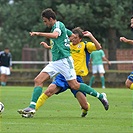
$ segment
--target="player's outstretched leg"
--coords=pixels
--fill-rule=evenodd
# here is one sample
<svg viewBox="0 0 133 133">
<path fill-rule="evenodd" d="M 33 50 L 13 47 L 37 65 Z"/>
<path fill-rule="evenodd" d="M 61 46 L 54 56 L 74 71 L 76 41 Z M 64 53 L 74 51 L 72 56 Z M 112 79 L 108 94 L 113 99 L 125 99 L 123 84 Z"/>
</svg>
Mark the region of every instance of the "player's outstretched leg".
<svg viewBox="0 0 133 133">
<path fill-rule="evenodd" d="M 36 111 L 45 103 L 45 102 L 48 98 L 48 96 L 44 93 L 42 93 L 40 97 L 38 99 L 36 105 L 36 109 L 35 107 Z"/>
<path fill-rule="evenodd" d="M 24 109 L 19 109 L 17 112 L 20 114 L 33 114 L 34 115 L 36 111 L 34 110 L 36 109 L 28 107 Z"/>
<path fill-rule="evenodd" d="M 35 115 L 31 114 L 22 114 L 22 117 L 27 118 L 31 118 Z"/>
<path fill-rule="evenodd" d="M 107 110 L 109 109 L 109 105 L 106 94 L 104 93 L 100 93 L 95 90 L 89 86 L 83 83 L 80 83 L 80 87 L 79 90 L 83 92 L 85 92 L 90 95 L 96 97 L 100 100 L 103 105 L 106 111 Z"/>
<path fill-rule="evenodd" d="M 104 96 L 103 97 L 100 101 L 101 101 L 106 111 L 107 110 L 109 109 L 109 104 L 107 99 L 107 95 L 104 93 L 100 93 Z"/>
<path fill-rule="evenodd" d="M 42 87 L 38 86 L 36 87 L 35 87 L 32 95 L 32 99 L 30 103 L 29 107 L 23 109 L 19 109 L 17 112 L 20 114 L 30 114 L 34 115 L 36 111 L 35 110 L 36 103 L 38 99 L 42 92 Z"/>
</svg>

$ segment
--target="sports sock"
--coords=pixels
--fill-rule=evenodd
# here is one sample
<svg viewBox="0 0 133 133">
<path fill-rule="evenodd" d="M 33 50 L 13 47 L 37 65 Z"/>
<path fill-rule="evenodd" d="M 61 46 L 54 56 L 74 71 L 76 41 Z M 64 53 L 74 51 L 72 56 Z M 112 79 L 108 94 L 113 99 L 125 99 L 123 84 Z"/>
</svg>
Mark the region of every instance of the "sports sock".
<svg viewBox="0 0 133 133">
<path fill-rule="evenodd" d="M 88 106 L 88 110 L 90 110 L 90 103 L 87 102 Z"/>
<path fill-rule="evenodd" d="M 28 107 L 33 108 L 35 109 L 36 103 L 38 99 L 42 92 L 42 87 L 38 86 L 36 87 L 35 87 L 33 92 L 32 97 L 30 104 L 31 105 Z"/>
<path fill-rule="evenodd" d="M 133 90 L 133 82 L 130 87 L 131 90 Z"/>
<path fill-rule="evenodd" d="M 101 79 L 102 87 L 106 86 L 105 85 L 105 80 L 104 76 L 101 76 L 100 79 Z"/>
<path fill-rule="evenodd" d="M 34 109 L 38 110 L 44 103 L 48 98 L 48 96 L 44 93 L 42 94 L 41 95 L 37 101 L 36 106 L 36 108 Z"/>
<path fill-rule="evenodd" d="M 79 90 L 85 92 L 90 95 L 96 97 L 100 100 L 103 98 L 103 95 L 99 93 L 95 90 L 89 86 L 83 83 L 80 83 L 80 87 Z"/>
<path fill-rule="evenodd" d="M 82 113 L 87 113 L 88 110 L 90 110 L 90 105 L 87 101 L 88 107 L 88 109 L 83 109 L 82 107 Z"/>
<path fill-rule="evenodd" d="M 89 81 L 89 86 L 92 86 L 93 82 L 94 84 L 95 76 L 91 76 L 90 83 Z"/>
</svg>

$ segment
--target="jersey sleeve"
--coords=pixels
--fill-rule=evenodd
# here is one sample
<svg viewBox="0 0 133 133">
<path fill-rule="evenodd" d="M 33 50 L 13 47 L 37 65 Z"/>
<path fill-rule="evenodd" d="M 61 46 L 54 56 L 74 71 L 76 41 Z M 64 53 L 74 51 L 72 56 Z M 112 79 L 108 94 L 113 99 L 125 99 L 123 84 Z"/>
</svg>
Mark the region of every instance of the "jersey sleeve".
<svg viewBox="0 0 133 133">
<path fill-rule="evenodd" d="M 105 57 L 104 51 L 102 49 L 101 51 L 102 57 Z"/>
<path fill-rule="evenodd" d="M 66 28 L 66 31 L 69 38 L 72 34 L 72 31 Z"/>
<path fill-rule="evenodd" d="M 96 50 L 95 44 L 91 42 L 87 42 L 86 44 L 86 48 L 89 53 L 91 53 Z"/>
<path fill-rule="evenodd" d="M 55 28 L 54 31 L 59 33 L 59 37 L 61 34 L 61 30 L 59 28 Z"/>
<path fill-rule="evenodd" d="M 5 51 L 0 51 L 0 57 L 4 52 Z"/>
<path fill-rule="evenodd" d="M 12 67 L 12 55 L 13 54 L 9 53 L 10 57 L 10 67 Z"/>
</svg>

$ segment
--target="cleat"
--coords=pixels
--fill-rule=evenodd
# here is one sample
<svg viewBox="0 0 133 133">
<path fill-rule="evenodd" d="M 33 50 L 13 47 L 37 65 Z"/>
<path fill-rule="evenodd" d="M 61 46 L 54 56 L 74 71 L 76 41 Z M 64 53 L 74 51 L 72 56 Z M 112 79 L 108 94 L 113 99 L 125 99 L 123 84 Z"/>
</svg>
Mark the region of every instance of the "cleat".
<svg viewBox="0 0 133 133">
<path fill-rule="evenodd" d="M 24 109 L 19 109 L 17 112 L 20 114 L 30 114 L 34 115 L 36 111 L 35 110 L 35 109 L 28 107 Z"/>
<path fill-rule="evenodd" d="M 82 109 L 82 112 L 81 117 L 85 117 L 88 113 L 88 111 L 90 108 L 90 104 L 88 102 L 88 110 Z"/>
<path fill-rule="evenodd" d="M 22 114 L 22 117 L 27 118 L 33 118 L 34 115 L 32 114 Z"/>
<path fill-rule="evenodd" d="M 103 97 L 100 101 L 101 101 L 106 111 L 107 110 L 109 109 L 109 105 L 106 94 L 104 93 L 100 93 L 104 96 Z"/>
<path fill-rule="evenodd" d="M 20 114 L 23 114 L 23 110 L 21 109 L 20 108 L 17 112 Z"/>
<path fill-rule="evenodd" d="M 81 117 L 85 117 L 88 113 L 88 111 L 83 109 L 82 108 L 82 112 Z"/>
</svg>

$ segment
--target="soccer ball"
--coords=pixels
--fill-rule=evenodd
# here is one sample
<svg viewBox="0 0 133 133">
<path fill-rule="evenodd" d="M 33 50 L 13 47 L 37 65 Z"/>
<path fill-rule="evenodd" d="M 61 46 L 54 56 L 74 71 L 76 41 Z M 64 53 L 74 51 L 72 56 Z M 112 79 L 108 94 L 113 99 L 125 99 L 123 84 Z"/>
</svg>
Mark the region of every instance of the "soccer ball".
<svg viewBox="0 0 133 133">
<path fill-rule="evenodd" d="M 4 105 L 1 101 L 0 103 L 0 115 L 3 113 L 4 109 Z"/>
</svg>

